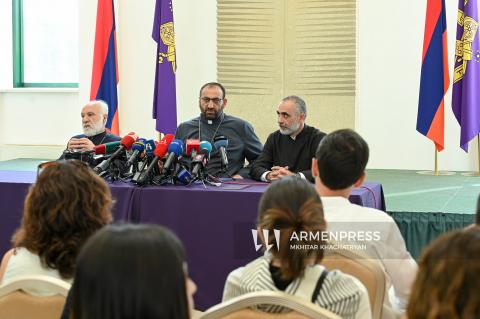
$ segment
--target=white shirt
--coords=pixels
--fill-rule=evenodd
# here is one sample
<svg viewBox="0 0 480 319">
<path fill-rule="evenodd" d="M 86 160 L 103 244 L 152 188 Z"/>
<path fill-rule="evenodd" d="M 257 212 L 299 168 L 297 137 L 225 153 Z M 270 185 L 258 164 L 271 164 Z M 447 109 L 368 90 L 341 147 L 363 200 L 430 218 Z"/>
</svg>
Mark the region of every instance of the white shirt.
<svg viewBox="0 0 480 319">
<path fill-rule="evenodd" d="M 43 266 L 38 255 L 32 253 L 27 249 L 19 246 L 10 257 L 8 261 L 4 276 L 0 285 L 1 286 L 5 285 L 12 281 L 17 277 L 21 276 L 40 275 L 45 275 L 59 279 L 71 284 L 73 280 L 71 279 L 66 280 L 60 276 L 58 270 L 46 267 Z M 35 288 L 25 288 L 24 290 L 31 295 L 42 296 L 54 295 L 56 293 L 39 286 Z"/>
<path fill-rule="evenodd" d="M 348 231 L 352 231 L 356 233 L 360 231 L 366 231 L 375 232 L 378 236 L 372 240 L 356 241 L 350 240 L 349 243 L 364 244 L 367 249 L 362 252 L 369 256 L 378 259 L 384 265 L 387 277 L 387 288 L 393 287 L 393 293 L 390 293 L 390 301 L 393 307 L 403 312 L 406 307 L 410 293 L 411 287 L 416 276 L 418 265 L 407 250 L 404 240 L 393 218 L 384 212 L 373 208 L 359 206 L 351 203 L 345 197 L 333 197 L 323 196 L 322 200 L 327 227 L 330 232 Z"/>
</svg>

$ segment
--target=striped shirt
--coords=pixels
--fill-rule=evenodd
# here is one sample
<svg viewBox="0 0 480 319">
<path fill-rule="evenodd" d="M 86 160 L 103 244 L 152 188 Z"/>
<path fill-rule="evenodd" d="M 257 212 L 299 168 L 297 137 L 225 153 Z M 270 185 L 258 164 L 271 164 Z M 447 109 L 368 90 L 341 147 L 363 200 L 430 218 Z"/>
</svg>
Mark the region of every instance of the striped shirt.
<svg viewBox="0 0 480 319">
<path fill-rule="evenodd" d="M 367 292 L 365 288 L 357 279 L 338 270 L 333 270 L 327 274 L 315 302 L 319 306 L 328 310 L 344 318 L 350 319 L 365 318 L 371 318 L 370 306 Z M 274 282 L 271 275 L 269 266 L 272 258 L 266 255 L 255 260 L 250 263 L 231 272 L 228 277 L 225 286 L 223 296 L 223 301 L 251 292 L 268 291 L 279 291 Z M 283 292 L 310 300 L 311 300 L 313 291 L 320 276 L 325 269 L 322 265 L 316 264 L 317 265 L 307 266 L 302 277 L 294 279 Z M 274 305 L 261 305 L 256 308 L 262 311 L 273 313 L 278 313 L 287 312 L 288 310 L 280 306 Z"/>
</svg>

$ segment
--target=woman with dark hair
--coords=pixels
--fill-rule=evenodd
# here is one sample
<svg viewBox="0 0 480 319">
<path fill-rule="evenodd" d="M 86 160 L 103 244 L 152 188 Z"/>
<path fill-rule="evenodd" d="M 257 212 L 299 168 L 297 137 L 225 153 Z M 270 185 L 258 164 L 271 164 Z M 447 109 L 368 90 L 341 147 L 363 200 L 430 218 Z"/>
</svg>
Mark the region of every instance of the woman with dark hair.
<svg viewBox="0 0 480 319">
<path fill-rule="evenodd" d="M 410 319 L 441 319 L 445 318 L 460 319 L 480 318 L 480 295 L 478 291 L 480 284 L 480 230 L 477 226 L 467 230 L 457 230 L 439 237 L 424 250 L 420 258 L 419 269 L 411 294 L 406 316 Z"/>
<path fill-rule="evenodd" d="M 190 313 L 193 308 L 193 294 L 196 288 L 193 282 L 188 278 L 184 248 L 179 240 L 172 232 L 165 228 L 157 225 L 119 225 L 106 227 L 90 238 L 81 251 L 78 258 L 74 284 L 71 289 L 72 295 L 72 312 L 70 318 L 77 319 L 150 319 L 185 319 L 190 318 Z"/>
<path fill-rule="evenodd" d="M 303 179 L 295 177 L 287 177 L 273 183 L 263 195 L 260 201 L 258 213 L 258 232 L 265 246 L 270 247 L 270 252 L 248 264 L 231 272 L 227 279 L 223 296 L 224 301 L 228 300 L 246 293 L 266 290 L 279 291 L 305 298 L 320 306 L 337 314 L 343 318 L 371 318 L 368 296 L 365 287 L 355 278 L 336 270 L 329 272 L 320 264 L 323 257 L 324 242 L 322 233 L 326 231 L 326 227 L 321 200 L 312 185 Z M 258 309 L 268 312 L 283 312 L 286 310 L 279 306 L 262 306 Z M 262 234 L 268 229 L 268 238 L 264 238 Z"/>
<path fill-rule="evenodd" d="M 32 275 L 46 275 L 61 279 L 71 283 L 74 274 L 76 258 L 81 247 L 89 236 L 111 221 L 111 212 L 112 198 L 108 185 L 82 162 L 75 160 L 69 161 L 48 162 L 40 165 L 36 182 L 31 186 L 25 200 L 22 222 L 20 227 L 13 236 L 13 249 L 6 253 L 0 267 L 0 283 L 5 284 L 19 276 Z M 40 289 L 28 292 L 35 295 L 48 295 L 52 292 Z"/>
</svg>

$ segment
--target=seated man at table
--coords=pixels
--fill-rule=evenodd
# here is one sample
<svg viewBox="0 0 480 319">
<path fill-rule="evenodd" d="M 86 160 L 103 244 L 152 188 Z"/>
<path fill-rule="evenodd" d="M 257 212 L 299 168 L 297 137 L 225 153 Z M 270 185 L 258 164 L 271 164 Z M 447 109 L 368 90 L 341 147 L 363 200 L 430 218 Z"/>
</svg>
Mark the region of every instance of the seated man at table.
<svg viewBox="0 0 480 319">
<path fill-rule="evenodd" d="M 108 106 L 103 100 L 89 101 L 82 109 L 81 114 L 83 131 L 84 133 L 79 135 L 73 136 L 68 142 L 66 150 L 80 152 L 92 151 L 96 145 L 102 144 L 115 141 L 121 141 L 120 137 L 109 133 L 105 127 L 108 116 Z"/>
<path fill-rule="evenodd" d="M 200 116 L 189 121 L 180 124 L 176 131 L 175 138 L 183 140 L 185 143 L 187 139 L 196 139 L 208 141 L 213 145 L 217 137 L 224 136 L 228 141 L 227 151 L 228 169 L 226 172 L 222 172 L 221 155 L 220 151 L 213 147 L 208 165 L 206 167 L 208 173 L 215 176 L 228 176 L 237 178 L 248 177 L 249 168 L 244 168 L 246 158 L 250 164 L 256 160 L 262 150 L 263 146 L 255 133 L 251 124 L 239 118 L 225 114 L 224 110 L 227 105 L 225 88 L 219 83 L 215 82 L 211 82 L 203 85 L 200 90 L 199 100 Z"/>
<path fill-rule="evenodd" d="M 315 179 L 315 184 L 317 191 L 321 197 L 328 228 L 331 232 L 352 231 L 359 234 L 357 242 L 366 245 L 365 253 L 370 257 L 377 259 L 384 265 L 387 276 L 387 282 L 390 289 L 390 302 L 394 309 L 400 312 L 404 312 L 415 276 L 418 268 L 407 249 L 403 238 L 394 220 L 384 212 L 373 208 L 364 207 L 349 203 L 348 198 L 353 188 L 361 185 L 365 178 L 365 169 L 368 161 L 369 153 L 368 145 L 360 135 L 349 129 L 341 129 L 328 134 L 319 144 L 315 157 L 312 161 L 312 172 Z M 360 240 L 360 233 L 367 231 L 377 232 L 375 238 L 371 240 Z"/>
<path fill-rule="evenodd" d="M 279 130 L 270 134 L 262 152 L 251 168 L 250 174 L 254 179 L 262 181 L 269 182 L 286 176 L 297 175 L 312 182 L 314 181 L 310 170 L 311 162 L 320 141 L 326 134 L 315 128 L 305 124 L 307 112 L 306 104 L 304 100 L 297 96 L 288 96 L 283 99 L 277 108 Z"/>
</svg>

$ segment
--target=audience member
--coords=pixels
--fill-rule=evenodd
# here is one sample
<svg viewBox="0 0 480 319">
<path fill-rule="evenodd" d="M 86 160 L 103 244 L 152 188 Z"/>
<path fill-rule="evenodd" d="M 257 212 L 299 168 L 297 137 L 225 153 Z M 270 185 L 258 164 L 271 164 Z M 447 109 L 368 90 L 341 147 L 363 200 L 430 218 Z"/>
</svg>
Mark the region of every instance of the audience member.
<svg viewBox="0 0 480 319">
<path fill-rule="evenodd" d="M 23 218 L 20 228 L 16 231 L 13 237 L 13 249 L 7 252 L 3 258 L 0 270 L 0 283 L 5 284 L 19 276 L 32 275 L 47 275 L 71 282 L 74 274 L 76 257 L 81 247 L 90 235 L 111 221 L 111 210 L 112 199 L 110 190 L 106 183 L 83 163 L 75 160 L 44 163 L 39 167 L 40 171 L 36 181 L 30 188 L 25 200 Z M 37 295 L 49 295 L 49 291 L 40 289 L 27 292 Z"/>
<path fill-rule="evenodd" d="M 423 252 L 420 258 L 418 274 L 413 286 L 407 310 L 408 319 L 435 319 L 452 318 L 461 319 L 480 318 L 480 300 L 478 292 L 480 285 L 480 228 L 473 228 L 468 230 L 459 230 L 443 235 L 430 244 Z"/>
<path fill-rule="evenodd" d="M 104 101 L 98 100 L 87 102 L 87 104 L 82 108 L 81 114 L 83 131 L 85 133 L 74 136 L 68 141 L 67 148 L 68 151 L 74 151 L 81 152 L 92 151 L 96 145 L 102 144 L 115 141 L 120 141 L 121 137 L 108 133 L 105 126 L 108 118 L 108 106 Z"/>
<path fill-rule="evenodd" d="M 406 248 L 404 240 L 394 220 L 385 212 L 372 208 L 364 207 L 350 203 L 348 199 L 353 188 L 361 185 L 365 178 L 365 168 L 368 162 L 369 150 L 367 143 L 359 134 L 349 129 L 341 129 L 333 132 L 324 137 L 317 149 L 316 157 L 312 162 L 312 170 L 317 190 L 322 200 L 329 231 L 333 232 L 350 231 L 356 233 L 358 240 L 354 237 L 351 241 L 366 245 L 366 254 L 381 261 L 385 267 L 389 289 L 393 285 L 393 289 L 390 293 L 391 304 L 396 311 L 404 312 L 411 287 L 417 271 L 417 265 Z M 366 235 L 368 231 L 372 240 L 361 240 Z"/>
<path fill-rule="evenodd" d="M 283 99 L 277 108 L 279 130 L 272 133 L 268 137 L 262 152 L 251 168 L 250 175 L 257 180 L 268 182 L 287 176 L 297 175 L 310 181 L 313 182 L 313 178 L 311 172 L 311 162 L 320 141 L 326 134 L 313 127 L 307 126 L 305 123 L 307 112 L 306 104 L 304 100 L 297 96 L 288 96 Z"/>
<path fill-rule="evenodd" d="M 116 225 L 106 227 L 90 238 L 81 251 L 78 257 L 74 283 L 71 290 L 72 294 L 72 313 L 70 318 L 77 319 L 184 319 L 190 318 L 193 307 L 193 295 L 196 289 L 195 285 L 188 277 L 185 254 L 183 246 L 179 240 L 172 232 L 165 228 L 157 225 Z"/>
<path fill-rule="evenodd" d="M 228 141 L 227 153 L 228 167 L 226 174 L 222 173 L 221 156 L 221 152 L 214 147 L 210 156 L 210 160 L 206 168 L 208 173 L 217 176 L 227 175 L 237 178 L 248 177 L 249 168 L 244 168 L 246 158 L 250 164 L 256 160 L 263 147 L 256 134 L 251 124 L 239 118 L 225 114 L 224 110 L 227 105 L 227 101 L 225 88 L 219 83 L 215 82 L 211 82 L 201 86 L 199 100 L 200 116 L 189 121 L 180 124 L 177 128 L 175 138 L 183 140 L 185 143 L 187 139 L 196 139 L 208 141 L 213 145 L 217 137 L 224 136 Z"/>
<path fill-rule="evenodd" d="M 261 235 L 264 230 L 269 230 L 269 238 L 262 238 L 265 246 L 270 247 L 271 254 L 266 254 L 243 267 L 237 269 L 230 273 L 227 279 L 223 296 L 224 301 L 246 293 L 265 290 L 280 291 L 310 300 L 316 304 L 333 312 L 344 318 L 371 318 L 369 301 L 366 290 L 362 284 L 355 278 L 336 270 L 328 272 L 320 263 L 324 255 L 322 238 L 321 233 L 325 231 L 326 227 L 321 200 L 313 187 L 305 180 L 295 177 L 286 177 L 272 184 L 263 195 L 259 204 L 258 219 L 258 230 Z M 277 306 L 263 306 L 258 309 L 268 312 L 284 312 L 284 308 Z M 280 230 L 279 236 L 275 237 L 274 230 Z M 301 232 L 307 232 L 307 236 L 301 236 Z"/>
</svg>

